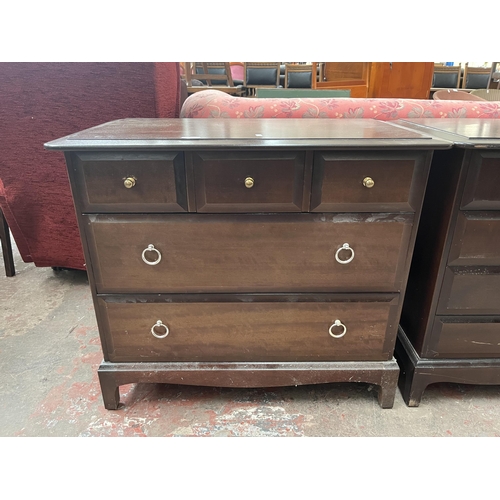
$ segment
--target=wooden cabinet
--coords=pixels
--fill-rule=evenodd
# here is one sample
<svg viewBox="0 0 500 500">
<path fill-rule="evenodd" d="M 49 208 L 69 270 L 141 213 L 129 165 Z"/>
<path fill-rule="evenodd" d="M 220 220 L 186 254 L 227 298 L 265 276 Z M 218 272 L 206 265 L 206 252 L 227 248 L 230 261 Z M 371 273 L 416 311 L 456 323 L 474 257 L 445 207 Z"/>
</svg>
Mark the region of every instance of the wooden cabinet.
<svg viewBox="0 0 500 500">
<path fill-rule="evenodd" d="M 322 77 L 321 81 L 317 82 L 313 79 L 312 89 L 344 89 L 350 91 L 350 97 L 355 98 L 363 98 L 368 97 L 368 91 L 371 63 L 363 62 L 326 62 L 321 64 L 323 69 L 320 73 Z M 314 68 L 317 63 L 313 63 Z"/>
<path fill-rule="evenodd" d="M 350 96 L 356 98 L 398 98 L 429 99 L 432 82 L 434 67 L 434 62 L 327 62 L 322 64 L 322 80 L 318 82 L 313 82 L 313 88 L 322 89 L 347 89 L 351 91 Z"/>
<path fill-rule="evenodd" d="M 379 63 L 372 63 L 371 68 L 368 97 L 375 98 L 424 99 L 429 99 L 433 76 L 434 68 L 434 63 L 430 62 L 381 62 Z"/>
<path fill-rule="evenodd" d="M 80 226 L 104 356 L 98 371 L 106 409 L 118 408 L 120 384 L 151 382 L 239 387 L 264 387 L 333 382 L 365 382 L 379 386 L 379 405 L 389 408 L 393 405 L 399 369 L 392 355 L 429 166 L 434 149 L 449 148 L 449 143 L 387 123 L 368 120 L 188 120 L 134 119 L 112 122 L 47 144 L 46 148 L 65 151 Z"/>
<path fill-rule="evenodd" d="M 456 142 L 453 150 L 436 152 L 432 165 L 401 320 L 397 356 L 402 366 L 401 389 L 408 406 L 418 406 L 425 388 L 434 382 L 450 382 L 484 384 L 500 384 L 500 126 L 499 120 L 449 119 L 402 120 L 400 124 Z"/>
</svg>

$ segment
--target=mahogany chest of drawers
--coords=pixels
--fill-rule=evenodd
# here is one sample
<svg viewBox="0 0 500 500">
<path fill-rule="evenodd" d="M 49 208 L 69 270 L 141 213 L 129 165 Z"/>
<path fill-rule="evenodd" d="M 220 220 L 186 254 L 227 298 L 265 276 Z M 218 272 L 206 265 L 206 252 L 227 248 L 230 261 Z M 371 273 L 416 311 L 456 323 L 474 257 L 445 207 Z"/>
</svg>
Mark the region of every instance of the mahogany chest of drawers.
<svg viewBox="0 0 500 500">
<path fill-rule="evenodd" d="M 104 356 L 98 371 L 106 409 L 119 407 L 119 385 L 144 382 L 243 387 L 264 387 L 337 382 L 365 382 L 379 386 L 379 405 L 392 408 L 400 369 L 393 357 L 399 319 L 429 167 L 434 149 L 448 148 L 450 143 L 391 124 L 369 120 L 253 120 L 127 119 L 108 123 L 46 144 L 47 149 L 64 150 L 81 233 Z"/>
<path fill-rule="evenodd" d="M 450 119 L 423 119 L 399 122 L 406 126 L 454 142 L 454 149 L 435 152 L 431 168 L 401 320 L 397 355 L 402 367 L 401 390 L 408 406 L 418 406 L 425 388 L 434 382 L 451 382 L 481 384 L 500 384 L 500 120 Z"/>
</svg>

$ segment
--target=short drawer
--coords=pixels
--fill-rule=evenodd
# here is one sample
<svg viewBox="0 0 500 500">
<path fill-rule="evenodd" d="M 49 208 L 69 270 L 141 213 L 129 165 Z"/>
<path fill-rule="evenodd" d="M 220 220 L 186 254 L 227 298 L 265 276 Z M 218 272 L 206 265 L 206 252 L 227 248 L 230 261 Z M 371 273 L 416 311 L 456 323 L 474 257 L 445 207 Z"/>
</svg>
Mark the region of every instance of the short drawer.
<svg viewBox="0 0 500 500">
<path fill-rule="evenodd" d="M 500 314 L 500 268 L 447 268 L 445 274 L 439 300 L 437 313 L 441 315 L 453 314 L 484 315 L 491 315 Z"/>
<path fill-rule="evenodd" d="M 472 210 L 500 210 L 500 152 L 486 151 L 475 151 L 472 157 L 464 189 L 461 205 L 461 209 Z"/>
<path fill-rule="evenodd" d="M 455 266 L 461 265 L 466 266 L 500 266 L 500 212 L 471 212 L 458 212 L 456 225 L 449 256 L 448 264 Z"/>
<path fill-rule="evenodd" d="M 458 318 L 448 317 L 436 317 L 434 323 L 431 336 L 432 340 L 432 344 L 428 350 L 428 357 L 461 358 L 495 358 L 500 357 L 500 316 L 479 318 L 475 317 L 462 317 Z"/>
<path fill-rule="evenodd" d="M 73 166 L 76 170 L 77 182 L 82 211 L 87 213 L 106 212 L 124 213 L 137 212 L 182 212 L 187 211 L 186 179 L 183 152 L 155 153 L 129 153 L 101 152 L 99 153 L 78 153 L 73 156 Z"/>
<path fill-rule="evenodd" d="M 284 361 L 357 360 L 390 360 L 397 326 L 397 296 L 376 298 L 362 301 L 358 298 L 339 300 L 331 297 L 259 297 L 246 295 L 242 296 L 211 297 L 201 296 L 191 298 L 159 296 L 155 303 L 147 302 L 148 298 L 107 297 L 98 299 L 99 309 L 104 319 L 109 360 L 114 362 L 165 361 Z"/>
<path fill-rule="evenodd" d="M 140 216 L 86 216 L 86 225 L 96 286 L 99 293 L 142 292 L 146 293 L 259 292 L 311 292 L 348 291 L 390 292 L 399 291 L 407 263 L 406 259 L 412 224 L 412 215 L 364 214 L 211 215 L 185 215 L 179 216 L 160 215 Z"/>
<path fill-rule="evenodd" d="M 389 212 L 400 211 L 413 212 L 419 207 L 422 199 L 425 182 L 424 173 L 425 155 L 396 154 L 390 155 L 378 153 L 352 155 L 352 153 L 343 155 L 337 152 L 319 152 L 314 154 L 314 160 L 311 203 L 311 211 L 319 212 L 332 211 L 385 211 Z"/>
<path fill-rule="evenodd" d="M 305 152 L 245 151 L 206 152 L 187 153 L 188 161 L 192 166 L 194 173 L 197 211 L 209 213 L 281 212 L 301 212 L 304 187 Z"/>
</svg>

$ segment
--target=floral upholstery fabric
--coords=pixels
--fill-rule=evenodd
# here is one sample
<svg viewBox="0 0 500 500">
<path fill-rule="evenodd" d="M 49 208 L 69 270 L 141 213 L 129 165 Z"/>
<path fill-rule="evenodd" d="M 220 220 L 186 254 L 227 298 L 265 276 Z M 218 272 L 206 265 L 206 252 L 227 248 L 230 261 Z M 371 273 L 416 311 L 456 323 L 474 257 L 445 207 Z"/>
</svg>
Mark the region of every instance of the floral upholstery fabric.
<svg viewBox="0 0 500 500">
<path fill-rule="evenodd" d="M 403 99 L 335 98 L 248 98 L 231 96 L 219 90 L 207 90 L 193 94 L 186 99 L 181 110 L 180 117 L 187 118 L 346 118 L 367 118 L 383 120 L 394 120 L 406 118 L 500 118 L 500 102 Z"/>
</svg>

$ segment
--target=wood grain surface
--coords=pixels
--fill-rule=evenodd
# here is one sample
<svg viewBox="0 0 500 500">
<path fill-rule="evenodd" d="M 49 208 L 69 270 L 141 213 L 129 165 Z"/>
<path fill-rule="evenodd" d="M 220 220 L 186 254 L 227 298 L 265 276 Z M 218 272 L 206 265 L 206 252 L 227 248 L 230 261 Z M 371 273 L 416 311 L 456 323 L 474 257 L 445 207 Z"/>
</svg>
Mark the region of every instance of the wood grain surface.
<svg viewBox="0 0 500 500">
<path fill-rule="evenodd" d="M 95 274 L 96 286 L 99 293 L 147 292 L 152 293 L 202 292 L 314 292 L 347 291 L 390 292 L 398 291 L 405 272 L 407 247 L 411 232 L 413 216 L 382 214 L 290 214 L 285 216 L 273 215 L 212 215 L 88 216 L 86 225 Z M 162 255 L 159 265 L 149 265 L 143 262 L 141 254 L 151 243 Z M 334 255 L 347 242 L 354 251 L 354 259 L 348 264 L 338 263 Z M 348 260 L 352 255 L 350 250 L 340 250 L 339 259 Z M 155 252 L 146 252 L 146 259 L 153 261 L 158 257 Z"/>
<path fill-rule="evenodd" d="M 245 302 L 219 302 L 215 301 L 154 303 L 141 302 L 131 303 L 110 302 L 100 299 L 108 321 L 111 341 L 110 361 L 260 361 L 351 360 L 388 360 L 393 352 L 384 351 L 384 341 L 388 329 L 394 330 L 397 324 L 394 320 L 396 297 L 384 300 L 356 301 L 301 302 L 296 296 L 291 302 L 263 302 L 256 300 Z M 158 339 L 152 335 L 151 329 L 159 319 L 171 330 L 166 338 Z M 340 338 L 330 337 L 329 330 L 336 320 L 340 320 L 346 327 L 346 334 Z M 332 331 L 336 336 L 343 332 L 342 326 L 333 326 Z M 157 333 L 163 334 L 165 330 L 161 327 Z"/>
</svg>

